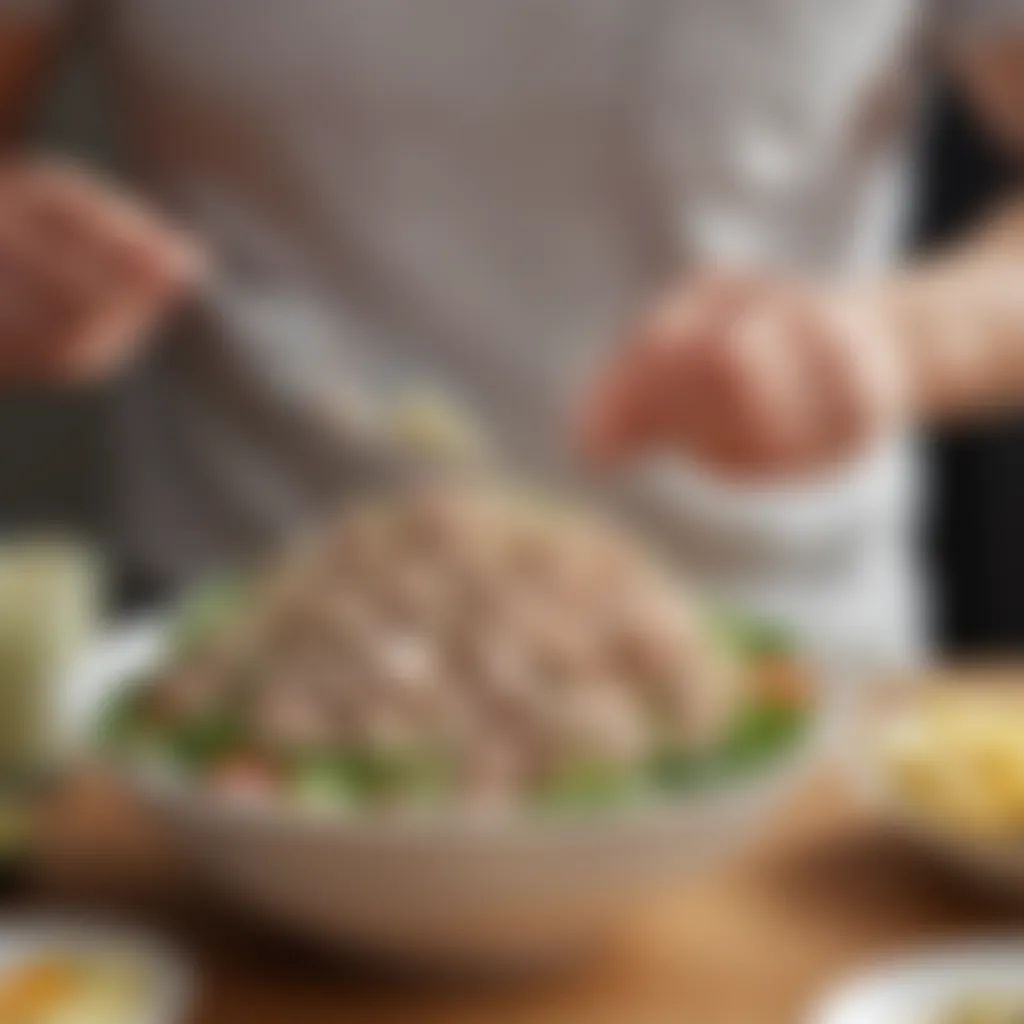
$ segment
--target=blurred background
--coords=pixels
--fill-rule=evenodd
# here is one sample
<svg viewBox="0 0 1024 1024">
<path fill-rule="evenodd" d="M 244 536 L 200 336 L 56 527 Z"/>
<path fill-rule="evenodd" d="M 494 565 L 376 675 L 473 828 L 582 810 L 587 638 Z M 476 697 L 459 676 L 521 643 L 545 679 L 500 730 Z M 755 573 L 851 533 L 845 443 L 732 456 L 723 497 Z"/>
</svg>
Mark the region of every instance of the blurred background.
<svg viewBox="0 0 1024 1024">
<path fill-rule="evenodd" d="M 929 872 L 896 837 L 904 808 L 871 806 L 861 776 L 877 767 L 865 756 L 862 764 L 824 762 L 791 812 L 764 827 L 765 841 L 737 864 L 714 849 L 710 878 L 651 909 L 611 965 L 534 1002 L 467 987 L 458 1015 L 438 1001 L 436 1019 L 446 1024 L 546 1020 L 559 1024 L 678 1020 L 678 1006 L 713 989 L 717 1006 L 744 1005 L 700 1024 L 768 1024 L 748 1014 L 766 991 L 786 1013 L 861 959 L 908 945 L 991 931 L 1021 935 L 1020 905 L 991 904 Z M 205 891 L 170 853 L 163 832 L 140 828 L 132 807 L 121 807 L 86 771 L 70 788 L 72 798 L 39 825 L 37 776 L 0 789 L 0 887 L 6 868 L 15 900 L 33 873 L 42 879 L 27 907 L 121 909 L 181 942 L 209 990 L 200 1024 L 282 1024 L 272 1009 L 308 996 L 311 1019 L 423 1023 L 419 993 L 387 980 L 348 977 L 274 935 L 253 940 L 233 917 L 203 905 Z M 971 679 L 944 661 L 1024 651 L 1024 412 L 1023 408 L 994 420 L 931 430 L 925 435 L 926 527 L 915 536 L 924 557 L 937 656 L 926 670 L 939 681 Z M 57 529 L 115 554 L 125 542 L 116 509 L 114 418 L 122 383 L 63 390 L 0 387 L 0 540 Z M 940 806 L 952 835 L 968 835 L 986 813 L 996 839 L 1010 835 L 1017 851 L 1024 828 L 1024 702 L 987 704 L 986 686 L 953 687 L 980 699 L 982 706 L 927 706 L 909 745 L 894 744 L 893 787 L 907 778 L 925 781 L 905 794 L 909 814 L 919 796 L 941 794 L 962 759 L 969 782 Z M 954 86 L 935 71 L 927 83 L 928 100 L 914 136 L 916 195 L 902 246 L 907 255 L 933 252 L 1020 189 L 1022 173 L 997 151 Z M 42 146 L 118 175 L 119 151 L 97 62 L 84 39 L 50 91 L 37 131 Z M 794 560 L 810 595 L 798 610 L 830 611 L 837 621 L 853 620 L 825 582 L 859 563 L 862 549 L 842 530 Z M 63 581 L 27 597 L 19 574 L 0 572 L 0 608 L 8 609 L 7 647 L 16 648 L 38 608 L 58 605 Z M 855 578 L 873 612 L 856 629 L 872 639 L 887 617 L 888 576 L 873 577 L 870 566 Z M 75 565 L 83 584 L 56 618 L 79 621 L 82 637 L 92 629 L 94 564 Z M 151 596 L 145 581 L 129 578 L 115 560 L 111 574 L 118 608 L 135 610 Z M 0 719 L 0 748 L 33 732 L 21 723 L 48 718 L 40 703 Z M 273 335 L 275 292 L 239 274 L 259 322 Z M 670 855 L 682 865 L 718 827 L 700 824 Z M 357 878 L 332 849 L 323 881 Z M 304 883 L 304 873 L 267 860 L 268 879 Z M 424 894 L 415 859 L 403 876 L 413 896 Z M 28 676 L 44 694 L 42 679 L 61 676 L 49 661 Z M 258 861 L 246 842 L 209 842 L 210 850 L 236 849 Z M 446 861 L 449 869 L 467 847 L 457 835 Z M 863 709 L 870 720 L 874 690 L 864 687 Z M 737 545 L 737 564 L 760 550 Z M 860 723 L 853 714 L 843 727 L 859 738 Z M 1024 873 L 1016 859 L 1007 875 L 1019 883 Z M 529 305 L 530 294 L 516 292 L 511 304 Z M 209 477 L 195 477 L 196 494 L 209 487 Z M 1013 951 L 1018 980 L 1024 952 Z M 771 570 L 774 553 L 769 544 L 763 563 Z M 350 270 L 342 249 L 339 277 Z M 158 522 L 154 534 L 173 548 Z M 752 984 L 735 984 L 741 970 Z M 392 879 L 378 889 L 391 896 Z M 724 577 L 736 567 L 725 558 Z"/>
<path fill-rule="evenodd" d="M 970 424 L 935 432 L 927 439 L 929 498 L 923 542 L 931 581 L 937 645 L 941 651 L 956 654 L 1018 650 L 1024 647 L 1024 462 L 1024 412 L 993 423 Z M 106 422 L 112 397 L 109 389 L 59 394 L 4 390 L 0 398 L 0 521 L 7 529 L 57 525 L 103 541 L 111 540 L 111 510 L 104 499 L 111 494 Z M 919 206 L 905 245 L 908 251 L 926 251 L 956 236 L 1019 186 L 1021 174 L 984 134 L 964 100 L 948 82 L 936 81 L 918 141 Z M 44 142 L 60 151 L 86 156 L 93 163 L 117 169 L 116 142 L 103 116 L 102 84 L 85 46 L 76 55 L 50 96 L 40 130 Z M 137 596 L 130 580 L 121 595 L 131 603 Z"/>
</svg>

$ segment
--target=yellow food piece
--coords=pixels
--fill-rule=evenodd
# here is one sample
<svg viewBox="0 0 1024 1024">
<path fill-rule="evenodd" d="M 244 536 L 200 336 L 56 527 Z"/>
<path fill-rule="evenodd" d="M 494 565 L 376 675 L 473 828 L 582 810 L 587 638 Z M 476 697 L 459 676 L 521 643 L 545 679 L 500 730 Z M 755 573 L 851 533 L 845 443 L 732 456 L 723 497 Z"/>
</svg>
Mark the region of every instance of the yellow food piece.
<svg viewBox="0 0 1024 1024">
<path fill-rule="evenodd" d="M 1014 996 L 1000 993 L 971 993 L 959 1000 L 949 1012 L 943 1016 L 938 1024 L 1016 1024 L 1024 1011 L 1024 1000 L 1018 995 Z"/>
<path fill-rule="evenodd" d="M 1010 694 L 981 692 L 933 695 L 892 722 L 885 736 L 883 758 L 890 785 L 911 810 L 952 831 L 988 839 L 1024 838 L 1024 702 Z"/>
<path fill-rule="evenodd" d="M 447 396 L 427 390 L 420 390 L 401 395 L 391 408 L 391 432 L 395 440 L 413 453 L 463 461 L 474 461 L 485 458 L 488 447 L 479 425 Z"/>
<path fill-rule="evenodd" d="M 16 968 L 6 978 L 0 978 L 0 1020 L 6 1024 L 133 1024 L 143 1011 L 144 983 L 136 967 L 111 958 L 54 954 L 33 959 Z"/>
<path fill-rule="evenodd" d="M 72 996 L 79 988 L 82 978 L 82 970 L 80 965 L 62 960 L 42 960 L 32 962 L 18 970 L 0 986 L 0 1020 L 35 1020 L 42 1014 Z"/>
</svg>

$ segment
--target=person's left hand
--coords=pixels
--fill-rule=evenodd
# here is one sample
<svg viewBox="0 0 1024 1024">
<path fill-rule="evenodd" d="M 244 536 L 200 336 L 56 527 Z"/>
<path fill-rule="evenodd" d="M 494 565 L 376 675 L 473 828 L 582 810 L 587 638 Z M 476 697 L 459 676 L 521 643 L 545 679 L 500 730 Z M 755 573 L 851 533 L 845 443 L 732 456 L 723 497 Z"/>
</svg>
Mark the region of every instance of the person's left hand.
<svg viewBox="0 0 1024 1024">
<path fill-rule="evenodd" d="M 579 433 L 584 454 L 598 462 L 618 461 L 656 449 L 676 449 L 719 472 L 742 477 L 783 477 L 820 470 L 856 454 L 900 419 L 906 404 L 905 372 L 899 350 L 884 320 L 870 303 L 787 280 L 716 273 L 696 277 L 668 296 L 640 322 L 590 388 L 581 410 Z"/>
<path fill-rule="evenodd" d="M 197 240 L 146 202 L 74 166 L 17 157 L 0 163 L 0 386 L 25 383 L 67 385 L 101 380 L 112 375 L 138 350 L 175 305 L 199 283 L 206 268 L 205 252 Z"/>
</svg>

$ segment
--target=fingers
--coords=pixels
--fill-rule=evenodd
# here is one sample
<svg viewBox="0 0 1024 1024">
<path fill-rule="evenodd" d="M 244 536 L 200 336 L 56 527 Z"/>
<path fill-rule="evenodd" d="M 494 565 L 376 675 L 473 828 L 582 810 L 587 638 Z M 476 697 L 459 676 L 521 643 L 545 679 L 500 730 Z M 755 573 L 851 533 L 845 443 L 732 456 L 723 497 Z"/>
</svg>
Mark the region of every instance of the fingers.
<svg viewBox="0 0 1024 1024">
<path fill-rule="evenodd" d="M 103 185 L 77 172 L 53 166 L 38 169 L 27 184 L 27 208 L 38 229 L 50 236 L 56 245 L 64 244 L 72 254 L 82 257 L 81 269 L 92 267 L 98 280 L 127 282 L 158 296 L 172 292 L 189 282 L 200 267 L 198 249 L 183 233 L 176 231 L 128 196 Z"/>
<path fill-rule="evenodd" d="M 766 315 L 762 307 L 755 306 L 737 322 L 731 335 L 721 340 L 718 353 L 719 373 L 729 384 L 723 387 L 726 397 L 720 406 L 726 458 L 719 457 L 713 448 L 697 453 L 703 461 L 720 465 L 734 473 L 753 476 L 770 473 L 779 465 L 795 464 L 804 457 L 807 437 L 815 429 L 804 401 L 805 377 L 803 362 L 790 350 L 791 337 L 779 318 Z"/>
<path fill-rule="evenodd" d="M 685 450 L 693 459 L 730 475 L 753 476 L 774 473 L 780 465 L 796 466 L 807 458 L 808 444 L 816 431 L 812 406 L 807 402 L 808 384 L 804 353 L 795 343 L 785 318 L 778 315 L 778 296 L 752 295 L 727 318 L 717 317 L 694 340 L 686 366 L 679 367 L 684 378 L 688 412 L 673 419 L 671 434 L 661 433 L 676 449 Z M 667 371 L 662 379 L 672 380 Z"/>
<path fill-rule="evenodd" d="M 699 285 L 670 296 L 647 316 L 594 383 L 582 403 L 579 430 L 581 446 L 588 458 L 604 463 L 625 459 L 659 441 L 681 437 L 702 420 L 695 407 L 706 402 L 690 360 L 705 358 L 716 338 L 725 334 L 751 292 L 748 281 L 709 275 L 701 279 Z"/>
<path fill-rule="evenodd" d="M 583 450 L 600 461 L 618 460 L 656 448 L 676 449 L 720 472 L 748 477 L 805 473 L 849 456 L 892 417 L 895 395 L 885 340 L 823 292 L 769 279 L 747 278 L 739 281 L 703 280 L 661 306 L 636 333 L 596 385 L 584 410 Z"/>
<path fill-rule="evenodd" d="M 804 391 L 810 425 L 803 458 L 804 467 L 813 469 L 854 456 L 876 435 L 899 422 L 906 400 L 898 348 L 881 323 L 869 319 L 865 311 L 841 301 L 841 297 L 806 291 L 797 294 L 787 314 L 794 346 L 800 352 L 804 370 Z"/>
<path fill-rule="evenodd" d="M 198 251 L 184 235 L 167 227 L 153 214 L 112 189 L 97 184 L 76 171 L 49 165 L 17 165 L 0 172 L 0 379 L 75 380 L 110 372 L 123 362 L 161 315 L 198 278 L 203 266 Z"/>
</svg>

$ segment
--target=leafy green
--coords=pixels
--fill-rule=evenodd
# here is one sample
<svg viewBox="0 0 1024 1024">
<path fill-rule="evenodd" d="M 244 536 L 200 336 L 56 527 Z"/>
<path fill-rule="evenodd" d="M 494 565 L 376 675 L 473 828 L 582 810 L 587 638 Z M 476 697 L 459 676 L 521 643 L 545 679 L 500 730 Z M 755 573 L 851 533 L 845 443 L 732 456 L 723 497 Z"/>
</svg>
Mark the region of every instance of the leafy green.
<svg viewBox="0 0 1024 1024">
<path fill-rule="evenodd" d="M 640 793 L 644 787 L 644 777 L 617 766 L 590 762 L 582 762 L 568 766 L 541 787 L 537 794 L 535 804 L 540 810 L 561 811 L 599 811 L 622 804 Z"/>
<path fill-rule="evenodd" d="M 381 802 L 400 796 L 405 800 L 429 801 L 442 795 L 451 779 L 445 760 L 431 752 L 397 752 L 366 747 L 334 752 L 308 753 L 292 758 L 291 775 L 298 783 L 300 790 L 309 793 L 315 791 L 322 796 L 334 791 L 342 802 L 359 804 Z"/>
<path fill-rule="evenodd" d="M 663 749 L 654 754 L 648 765 L 648 775 L 656 790 L 680 791 L 692 788 L 705 783 L 714 778 L 721 767 L 717 752 L 710 754 L 700 754 L 684 747 L 671 746 Z"/>
<path fill-rule="evenodd" d="M 567 768 L 541 789 L 536 798 L 536 807 L 546 811 L 599 811 L 619 806 L 646 793 L 659 792 L 683 792 L 729 780 L 763 766 L 789 749 L 806 727 L 806 713 L 798 708 L 763 703 L 754 706 L 740 718 L 725 739 L 713 748 L 701 751 L 678 746 L 666 747 L 655 754 L 640 772 L 624 770 L 613 765 L 594 763 L 578 763 Z"/>
<path fill-rule="evenodd" d="M 191 770 L 201 770 L 237 750 L 244 743 L 245 735 L 241 720 L 235 715 L 219 709 L 175 723 L 162 722 L 151 714 L 147 706 L 148 690 L 144 682 L 128 686 L 107 704 L 101 715 L 98 730 L 98 739 L 102 748 L 114 754 L 127 754 L 158 748 L 182 767 Z"/>
<path fill-rule="evenodd" d="M 239 575 L 225 575 L 213 579 L 197 588 L 185 603 L 175 623 L 172 644 L 173 650 L 179 655 L 195 650 L 201 646 L 237 612 L 248 592 L 246 581 Z"/>
<path fill-rule="evenodd" d="M 776 624 L 753 619 L 733 613 L 719 611 L 713 617 L 713 626 L 728 648 L 742 656 L 756 660 L 763 658 L 794 654 L 795 644 L 789 632 Z"/>
<path fill-rule="evenodd" d="M 649 769 L 652 780 L 658 789 L 677 791 L 728 779 L 763 765 L 790 747 L 806 728 L 806 712 L 793 707 L 762 703 L 755 705 L 742 715 L 723 742 L 710 750 L 699 752 L 677 747 L 666 748 L 654 756 Z"/>
<path fill-rule="evenodd" d="M 723 762 L 738 767 L 747 768 L 759 765 L 790 745 L 803 731 L 807 720 L 806 711 L 796 707 L 776 704 L 760 704 L 754 706 L 741 718 L 727 739 L 720 753 Z"/>
<path fill-rule="evenodd" d="M 223 758 L 238 751 L 245 743 L 246 737 L 243 723 L 237 716 L 226 711 L 216 710 L 204 715 L 186 720 L 170 729 L 167 734 L 166 743 L 168 751 L 179 764 L 188 769 L 203 769 Z"/>
<path fill-rule="evenodd" d="M 314 812 L 335 812 L 349 809 L 358 803 L 358 794 L 354 792 L 350 781 L 337 765 L 326 759 L 315 759 L 295 766 L 291 774 L 291 793 L 296 806 Z"/>
<path fill-rule="evenodd" d="M 118 752 L 134 746 L 146 730 L 145 691 L 141 681 L 135 681 L 116 694 L 104 704 L 100 714 L 97 733 L 101 747 L 112 752 Z"/>
</svg>

